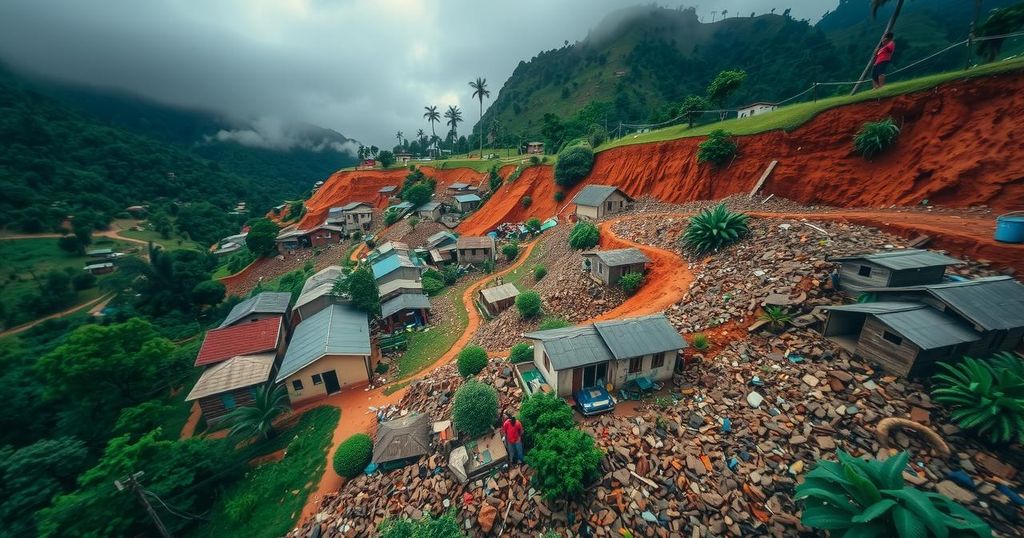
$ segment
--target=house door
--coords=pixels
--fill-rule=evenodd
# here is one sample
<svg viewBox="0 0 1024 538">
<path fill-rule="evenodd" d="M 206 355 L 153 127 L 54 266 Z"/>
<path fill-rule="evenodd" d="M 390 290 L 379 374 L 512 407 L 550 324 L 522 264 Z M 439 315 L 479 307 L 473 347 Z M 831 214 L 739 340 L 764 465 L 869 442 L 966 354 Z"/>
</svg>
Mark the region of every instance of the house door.
<svg viewBox="0 0 1024 538">
<path fill-rule="evenodd" d="M 340 391 L 340 384 L 337 376 L 335 370 L 331 370 L 320 374 L 324 382 L 326 391 L 329 395 Z"/>
<path fill-rule="evenodd" d="M 572 375 L 572 392 L 575 393 L 583 388 L 583 368 L 574 368 Z"/>
<path fill-rule="evenodd" d="M 591 365 L 583 368 L 583 386 L 585 387 L 604 386 L 607 382 L 607 373 L 608 363 L 600 363 L 602 364 Z"/>
</svg>

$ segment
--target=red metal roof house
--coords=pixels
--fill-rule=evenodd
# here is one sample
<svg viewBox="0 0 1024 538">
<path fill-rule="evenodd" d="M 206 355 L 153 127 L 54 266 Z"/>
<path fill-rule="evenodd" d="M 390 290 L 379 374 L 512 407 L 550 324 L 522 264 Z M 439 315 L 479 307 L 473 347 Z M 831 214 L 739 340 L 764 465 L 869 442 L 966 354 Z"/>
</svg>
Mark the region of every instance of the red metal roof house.
<svg viewBox="0 0 1024 538">
<path fill-rule="evenodd" d="M 257 321 L 208 331 L 200 349 L 195 363 L 197 367 L 220 363 L 237 356 L 272 353 L 279 357 L 284 350 L 286 342 L 283 319 L 278 316 Z"/>
</svg>

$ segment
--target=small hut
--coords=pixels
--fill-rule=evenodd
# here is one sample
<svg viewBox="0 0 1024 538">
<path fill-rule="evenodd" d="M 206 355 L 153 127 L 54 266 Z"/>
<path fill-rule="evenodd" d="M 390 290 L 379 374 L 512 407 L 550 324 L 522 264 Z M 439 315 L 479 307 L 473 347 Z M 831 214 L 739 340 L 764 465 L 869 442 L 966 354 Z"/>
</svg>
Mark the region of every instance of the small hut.
<svg viewBox="0 0 1024 538">
<path fill-rule="evenodd" d="M 508 283 L 497 286 L 480 290 L 480 302 L 484 309 L 492 316 L 500 313 L 513 305 L 519 292 L 515 285 L 511 283 Z"/>
<path fill-rule="evenodd" d="M 398 419 L 382 422 L 378 426 L 374 445 L 372 462 L 385 469 L 395 469 L 411 463 L 420 457 L 430 452 L 431 422 L 427 415 L 416 413 Z"/>
</svg>

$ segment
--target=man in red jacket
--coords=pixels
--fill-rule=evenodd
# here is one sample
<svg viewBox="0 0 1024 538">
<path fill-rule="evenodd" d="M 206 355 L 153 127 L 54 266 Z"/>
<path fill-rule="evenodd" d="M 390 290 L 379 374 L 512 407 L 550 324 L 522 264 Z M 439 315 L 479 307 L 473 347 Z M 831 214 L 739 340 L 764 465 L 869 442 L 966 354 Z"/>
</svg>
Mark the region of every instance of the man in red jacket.
<svg viewBox="0 0 1024 538">
<path fill-rule="evenodd" d="M 522 424 L 511 412 L 506 412 L 506 419 L 503 424 L 502 429 L 508 451 L 510 463 L 521 463 L 524 461 L 523 450 L 523 440 L 522 442 L 523 428 Z"/>
<path fill-rule="evenodd" d="M 872 72 L 872 85 L 874 89 L 882 88 L 885 83 L 885 71 L 891 60 L 895 49 L 894 36 L 892 32 L 887 32 L 884 36 L 882 41 L 875 53 L 874 66 Z"/>
</svg>

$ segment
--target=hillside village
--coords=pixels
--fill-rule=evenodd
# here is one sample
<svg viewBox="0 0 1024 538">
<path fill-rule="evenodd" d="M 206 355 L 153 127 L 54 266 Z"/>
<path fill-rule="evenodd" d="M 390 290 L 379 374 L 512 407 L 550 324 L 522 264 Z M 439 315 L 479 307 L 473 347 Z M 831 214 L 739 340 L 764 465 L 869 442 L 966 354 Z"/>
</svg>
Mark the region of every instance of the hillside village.
<svg viewBox="0 0 1024 538">
<path fill-rule="evenodd" d="M 460 137 L 461 108 L 427 105 L 415 137 L 396 133 L 394 147 L 359 144 L 331 130 L 303 129 L 359 146 L 343 168 L 299 186 L 295 170 L 337 161 L 306 144 L 276 165 L 292 173 L 245 174 L 276 149 L 223 149 L 224 137 L 194 156 L 180 140 L 162 157 L 185 172 L 160 173 L 165 186 L 119 182 L 91 198 L 96 208 L 56 199 L 44 210 L 21 210 L 0 236 L 5 262 L 0 388 L 10 407 L 0 418 L 0 536 L 149 536 L 414 537 L 1024 536 L 1024 165 L 1012 118 L 1024 101 L 1024 7 L 1001 3 L 961 42 L 917 43 L 873 89 L 819 79 L 847 69 L 849 50 L 832 64 L 825 53 L 852 36 L 850 2 L 842 2 L 815 26 L 774 10 L 705 22 L 694 8 L 636 7 L 617 14 L 585 40 L 521 63 L 485 114 L 487 79 L 469 81 L 474 129 Z M 772 88 L 769 74 L 700 64 L 682 97 L 650 77 L 651 57 L 675 58 L 682 65 L 707 56 L 699 47 L 746 27 L 825 41 L 806 55 L 813 65 L 790 86 Z M 105 106 L 92 101 L 95 115 L 60 114 L 62 102 L 11 82 L 20 119 L 34 110 L 65 118 L 59 132 L 88 125 L 131 148 L 162 148 L 146 134 L 171 120 L 158 113 L 141 132 L 100 124 Z M 58 130 L 18 121 L 29 153 L 43 156 Z M 909 7 L 905 23 L 916 30 L 954 25 L 947 18 Z M 645 122 L 602 125 L 593 113 L 631 114 L 649 112 Z M 0 159 L 0 175 L 32 169 L 44 183 L 42 164 Z M 168 188 L 198 184 L 202 191 L 171 198 Z M 154 164 L 136 154 L 120 173 Z M 968 69 L 944 54 L 968 49 Z M 58 168 L 84 166 L 77 151 Z M 892 29 L 901 8 L 882 8 Z M 90 182 L 77 167 L 66 185 Z M 502 120 L 524 134 L 500 134 Z"/>
</svg>

